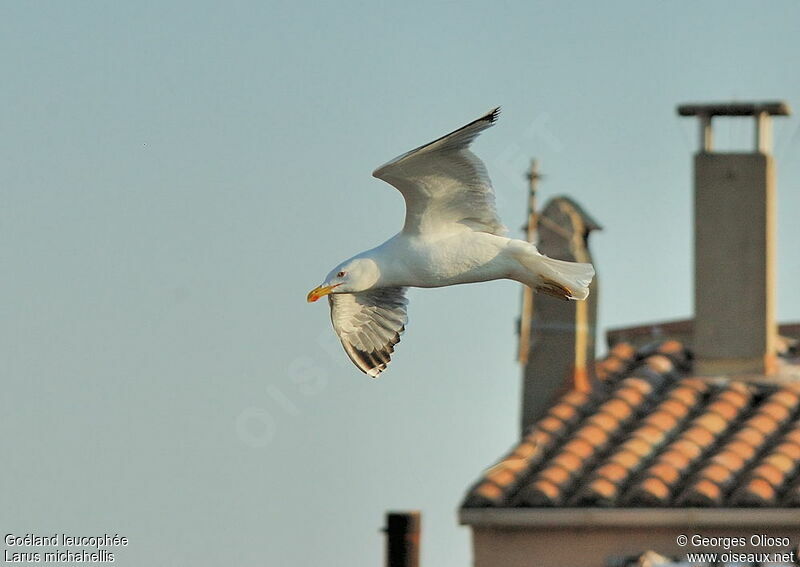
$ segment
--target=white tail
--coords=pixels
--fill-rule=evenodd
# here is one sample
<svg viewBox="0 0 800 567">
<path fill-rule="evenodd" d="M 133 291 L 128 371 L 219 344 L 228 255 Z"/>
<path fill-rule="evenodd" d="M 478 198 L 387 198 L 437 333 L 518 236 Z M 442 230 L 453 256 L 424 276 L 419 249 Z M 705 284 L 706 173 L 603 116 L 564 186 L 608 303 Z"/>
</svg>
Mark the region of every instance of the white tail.
<svg viewBox="0 0 800 567">
<path fill-rule="evenodd" d="M 533 245 L 520 241 L 518 242 L 527 246 L 514 246 L 514 255 L 521 264 L 526 268 L 527 274 L 521 281 L 539 291 L 562 299 L 583 300 L 589 296 L 589 286 L 595 273 L 594 267 L 589 263 L 583 263 L 571 262 L 550 258 L 539 253 Z"/>
</svg>

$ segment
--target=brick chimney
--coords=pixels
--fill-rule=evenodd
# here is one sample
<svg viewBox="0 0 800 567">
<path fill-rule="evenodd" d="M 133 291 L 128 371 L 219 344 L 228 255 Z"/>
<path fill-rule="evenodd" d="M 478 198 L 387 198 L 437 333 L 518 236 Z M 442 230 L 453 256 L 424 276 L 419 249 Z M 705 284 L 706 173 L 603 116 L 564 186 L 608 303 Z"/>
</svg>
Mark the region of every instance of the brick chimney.
<svg viewBox="0 0 800 567">
<path fill-rule="evenodd" d="M 694 158 L 694 265 L 695 287 L 694 296 L 695 318 L 693 337 L 695 364 L 694 372 L 699 375 L 768 375 L 776 372 L 775 269 L 776 216 L 774 159 L 771 154 L 771 116 L 789 116 L 790 110 L 784 102 L 763 103 L 689 104 L 678 106 L 678 115 L 699 117 L 700 147 Z M 750 116 L 755 120 L 755 146 L 752 152 L 721 153 L 713 150 L 712 119 L 718 116 Z"/>
<path fill-rule="evenodd" d="M 596 275 L 590 287 L 590 295 L 586 301 L 565 301 L 542 294 L 531 294 L 528 288 L 524 290 L 522 315 L 520 322 L 520 361 L 524 366 L 521 420 L 521 428 L 523 432 L 544 414 L 557 395 L 571 387 L 588 390 L 593 380 L 597 313 L 598 279 Z M 531 215 L 530 223 L 536 221 L 535 237 L 529 232 L 529 239 L 536 241 L 539 251 L 553 258 L 571 261 L 592 262 L 588 246 L 588 238 L 591 231 L 601 228 L 580 206 L 567 197 L 556 197 L 549 201 L 539 215 Z"/>
</svg>

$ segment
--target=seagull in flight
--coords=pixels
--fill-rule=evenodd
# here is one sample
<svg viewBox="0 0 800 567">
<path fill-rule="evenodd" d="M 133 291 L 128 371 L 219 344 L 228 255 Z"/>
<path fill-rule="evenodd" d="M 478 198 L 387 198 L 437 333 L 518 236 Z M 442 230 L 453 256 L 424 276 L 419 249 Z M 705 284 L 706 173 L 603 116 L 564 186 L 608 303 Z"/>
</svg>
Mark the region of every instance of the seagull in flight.
<svg viewBox="0 0 800 567">
<path fill-rule="evenodd" d="M 406 213 L 403 229 L 381 245 L 360 253 L 341 263 L 328 274 L 323 283 L 308 293 L 308 303 L 328 295 L 333 327 L 351 361 L 364 373 L 374 378 L 386 369 L 407 322 L 406 289 L 410 287 L 431 288 L 503 279 L 518 281 L 538 291 L 566 300 L 585 300 L 595 271 L 591 264 L 561 261 L 544 256 L 529 242 L 504 236 L 506 230 L 497 215 L 493 189 L 484 164 L 469 148 L 474 138 L 497 121 L 500 109 L 495 108 L 483 116 L 444 136 L 399 156 L 374 171 L 373 176 L 397 188 L 405 199 Z"/>
</svg>

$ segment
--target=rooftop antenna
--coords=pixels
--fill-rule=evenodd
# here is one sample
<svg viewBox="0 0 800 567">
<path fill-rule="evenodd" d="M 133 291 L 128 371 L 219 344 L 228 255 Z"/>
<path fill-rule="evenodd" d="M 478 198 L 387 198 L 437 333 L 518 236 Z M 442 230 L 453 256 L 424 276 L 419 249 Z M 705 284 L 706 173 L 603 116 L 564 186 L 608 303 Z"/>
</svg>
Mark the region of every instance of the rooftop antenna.
<svg viewBox="0 0 800 567">
<path fill-rule="evenodd" d="M 518 359 L 521 364 L 525 365 L 528 361 L 528 357 L 530 348 L 531 324 L 534 308 L 534 301 L 532 288 L 523 285 L 523 293 L 519 332 Z M 523 228 L 526 234 L 526 240 L 535 245 L 537 241 L 538 218 L 536 206 L 536 195 L 538 182 L 542 177 L 538 169 L 538 162 L 534 157 L 530 164 L 530 168 L 526 176 L 529 182 L 528 209 L 527 223 Z"/>
</svg>

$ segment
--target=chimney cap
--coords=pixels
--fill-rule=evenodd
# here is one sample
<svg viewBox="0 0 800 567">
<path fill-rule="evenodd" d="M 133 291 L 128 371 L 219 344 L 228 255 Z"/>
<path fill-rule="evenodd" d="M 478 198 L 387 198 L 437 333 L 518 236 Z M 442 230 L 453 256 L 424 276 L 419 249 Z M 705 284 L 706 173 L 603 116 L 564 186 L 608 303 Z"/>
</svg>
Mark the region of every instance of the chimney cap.
<svg viewBox="0 0 800 567">
<path fill-rule="evenodd" d="M 677 112 L 681 116 L 756 116 L 765 113 L 769 115 L 783 116 L 787 116 L 791 114 L 791 110 L 788 104 L 784 101 L 770 101 L 766 102 L 748 102 L 714 103 L 699 104 L 695 103 L 678 105 Z"/>
</svg>

